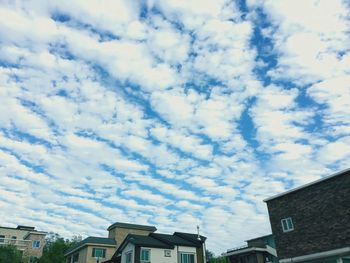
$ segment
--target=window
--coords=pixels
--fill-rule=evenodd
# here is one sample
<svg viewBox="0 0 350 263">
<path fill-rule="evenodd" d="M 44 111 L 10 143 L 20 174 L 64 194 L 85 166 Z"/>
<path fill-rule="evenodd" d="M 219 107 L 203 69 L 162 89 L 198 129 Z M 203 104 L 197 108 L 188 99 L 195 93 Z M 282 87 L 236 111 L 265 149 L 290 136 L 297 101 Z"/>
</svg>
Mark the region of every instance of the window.
<svg viewBox="0 0 350 263">
<path fill-rule="evenodd" d="M 150 262 L 150 250 L 148 249 L 141 249 L 140 258 L 141 262 Z"/>
<path fill-rule="evenodd" d="M 125 254 L 125 259 L 126 257 L 125 263 L 131 263 L 132 261 L 132 252 L 130 252 L 132 251 L 128 252 Z"/>
<path fill-rule="evenodd" d="M 180 253 L 180 263 L 195 263 L 195 258 L 194 254 L 186 253 Z"/>
<path fill-rule="evenodd" d="M 92 253 L 92 257 L 99 258 L 105 258 L 106 254 L 106 249 L 98 248 L 93 248 Z"/>
<path fill-rule="evenodd" d="M 292 231 L 294 230 L 293 221 L 292 223 L 292 218 L 289 217 L 289 218 L 282 219 L 281 221 L 283 232 L 287 232 Z"/>
<path fill-rule="evenodd" d="M 35 248 L 39 248 L 40 246 L 40 241 L 38 240 L 33 240 L 32 243 L 32 247 Z"/>
<path fill-rule="evenodd" d="M 77 253 L 73 255 L 73 263 L 78 263 L 79 259 L 79 253 Z"/>
<path fill-rule="evenodd" d="M 171 257 L 171 250 L 164 250 L 164 256 L 167 257 Z"/>
<path fill-rule="evenodd" d="M 0 243 L 4 243 L 5 239 L 5 236 L 4 235 L 0 235 Z"/>
</svg>

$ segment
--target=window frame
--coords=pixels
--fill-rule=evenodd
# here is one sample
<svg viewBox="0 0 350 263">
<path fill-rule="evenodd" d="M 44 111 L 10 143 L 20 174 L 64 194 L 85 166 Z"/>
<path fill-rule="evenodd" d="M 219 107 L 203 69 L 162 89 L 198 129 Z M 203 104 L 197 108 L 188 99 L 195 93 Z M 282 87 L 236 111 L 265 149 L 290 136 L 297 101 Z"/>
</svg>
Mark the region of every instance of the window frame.
<svg viewBox="0 0 350 263">
<path fill-rule="evenodd" d="M 95 247 L 93 248 L 92 249 L 92 256 L 93 258 L 106 258 L 106 249 L 104 248 Z M 98 256 L 98 257 L 96 255 L 96 250 L 101 250 L 102 252 L 102 257 Z"/>
<path fill-rule="evenodd" d="M 293 217 L 289 217 L 281 219 L 281 221 L 282 229 L 284 233 L 293 231 L 294 229 L 294 224 L 292 218 Z"/>
<path fill-rule="evenodd" d="M 72 262 L 75 263 L 79 262 L 79 252 L 78 252 L 72 255 Z"/>
<path fill-rule="evenodd" d="M 41 245 L 41 241 L 39 240 L 33 240 L 32 243 L 32 248 L 35 249 L 39 249 Z M 37 246 L 34 244 L 39 244 Z"/>
<path fill-rule="evenodd" d="M 133 251 L 131 250 L 127 252 L 125 252 L 125 263 L 132 263 Z M 129 254 L 130 256 L 130 261 L 127 261 Z"/>
<path fill-rule="evenodd" d="M 140 251 L 140 262 L 146 263 L 150 263 L 151 261 L 151 249 L 145 248 L 141 248 Z M 142 251 L 143 253 L 143 251 L 148 252 L 148 260 L 142 259 L 143 255 Z"/>
<path fill-rule="evenodd" d="M 184 255 L 188 256 L 188 259 L 186 263 L 196 263 L 196 258 L 195 253 L 187 252 L 180 252 L 179 255 L 180 253 L 179 257 L 180 255 L 180 259 L 179 263 L 184 263 L 182 260 Z M 189 256 L 193 256 L 193 262 L 190 262 L 189 258 L 191 257 Z"/>
</svg>

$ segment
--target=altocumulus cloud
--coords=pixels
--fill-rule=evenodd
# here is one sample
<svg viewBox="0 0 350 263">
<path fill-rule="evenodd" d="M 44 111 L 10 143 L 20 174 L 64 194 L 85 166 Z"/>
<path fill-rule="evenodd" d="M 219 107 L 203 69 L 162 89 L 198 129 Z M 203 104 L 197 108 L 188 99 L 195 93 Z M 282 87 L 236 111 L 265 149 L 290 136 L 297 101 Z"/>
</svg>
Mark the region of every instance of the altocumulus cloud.
<svg viewBox="0 0 350 263">
<path fill-rule="evenodd" d="M 173 0 L 149 1 L 103 0 L 51 1 L 34 0 L 30 1 L 1 1 L 0 12 L 0 221 L 1 225 L 30 224 L 44 230 L 53 230 L 67 237 L 75 234 L 92 235 L 105 235 L 105 228 L 115 220 L 156 225 L 160 231 L 194 231 L 198 224 L 208 238 L 208 248 L 218 253 L 247 239 L 270 232 L 266 209 L 262 199 L 347 167 L 350 162 L 350 89 L 349 73 L 350 63 L 349 6 L 346 1 L 330 0 L 282 1 Z"/>
</svg>

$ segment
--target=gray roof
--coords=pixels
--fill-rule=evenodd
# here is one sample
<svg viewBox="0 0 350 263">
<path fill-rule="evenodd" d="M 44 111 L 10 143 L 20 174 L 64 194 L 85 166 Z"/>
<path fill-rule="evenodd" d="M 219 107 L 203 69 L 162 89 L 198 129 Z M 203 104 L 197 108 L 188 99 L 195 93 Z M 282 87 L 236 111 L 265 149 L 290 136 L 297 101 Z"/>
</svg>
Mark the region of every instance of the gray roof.
<svg viewBox="0 0 350 263">
<path fill-rule="evenodd" d="M 277 198 L 284 196 L 289 194 L 300 190 L 316 184 L 321 183 L 325 181 L 333 178 L 339 176 L 349 173 L 350 176 L 350 168 L 346 169 L 331 175 L 312 182 L 298 187 L 287 191 L 273 196 L 265 199 L 262 201 L 267 202 Z"/>
<path fill-rule="evenodd" d="M 151 231 L 153 232 L 157 230 L 156 227 L 152 226 L 145 225 L 133 224 L 117 222 L 108 227 L 108 231 L 112 229 L 117 227 L 120 228 L 133 229 L 142 230 Z"/>
<path fill-rule="evenodd" d="M 157 233 L 153 233 L 149 235 L 163 242 L 170 244 L 184 246 L 193 246 L 194 244 L 192 242 L 175 235 L 161 234 Z"/>
<path fill-rule="evenodd" d="M 160 240 L 152 236 L 134 235 L 130 234 L 128 237 L 128 242 L 132 243 L 136 245 L 148 247 L 162 248 L 166 248 L 170 249 L 174 247 L 173 245 L 167 242 L 163 242 Z"/>
<path fill-rule="evenodd" d="M 110 246 L 116 246 L 116 242 L 115 239 L 110 238 L 106 238 L 90 236 L 79 242 L 67 250 L 65 251 L 65 255 L 72 253 L 72 252 L 77 250 L 80 248 L 85 246 L 89 244 L 95 244 L 103 246 L 103 245 Z"/>
<path fill-rule="evenodd" d="M 267 237 L 273 236 L 273 234 L 269 234 L 265 235 L 258 237 L 246 240 L 245 242 L 252 241 L 260 239 Z"/>
</svg>

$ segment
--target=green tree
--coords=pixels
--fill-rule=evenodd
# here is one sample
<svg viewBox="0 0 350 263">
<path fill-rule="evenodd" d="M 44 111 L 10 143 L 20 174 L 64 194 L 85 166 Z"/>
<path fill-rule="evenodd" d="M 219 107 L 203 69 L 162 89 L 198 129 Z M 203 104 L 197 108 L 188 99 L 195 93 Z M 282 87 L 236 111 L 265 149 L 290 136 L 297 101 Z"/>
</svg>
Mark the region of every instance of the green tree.
<svg viewBox="0 0 350 263">
<path fill-rule="evenodd" d="M 38 260 L 38 263 L 64 263 L 65 261 L 64 255 L 64 251 L 71 247 L 74 242 L 68 241 L 70 240 L 65 240 L 57 234 L 53 233 L 49 233 L 47 236 L 46 241 L 46 245 L 45 245 L 42 257 Z"/>
<path fill-rule="evenodd" d="M 225 257 L 215 257 L 211 259 L 210 262 L 211 263 L 226 263 L 226 261 Z"/>
<path fill-rule="evenodd" d="M 212 263 L 226 263 L 226 258 L 221 256 L 216 257 L 213 252 L 212 252 L 208 250 L 206 250 L 206 258 L 207 262 Z"/>
<path fill-rule="evenodd" d="M 16 247 L 12 245 L 7 245 L 9 246 L 0 246 L 0 262 L 3 263 L 22 263 L 22 255 L 20 251 L 18 251 Z"/>
</svg>

